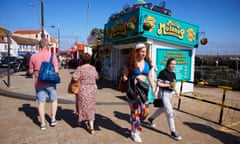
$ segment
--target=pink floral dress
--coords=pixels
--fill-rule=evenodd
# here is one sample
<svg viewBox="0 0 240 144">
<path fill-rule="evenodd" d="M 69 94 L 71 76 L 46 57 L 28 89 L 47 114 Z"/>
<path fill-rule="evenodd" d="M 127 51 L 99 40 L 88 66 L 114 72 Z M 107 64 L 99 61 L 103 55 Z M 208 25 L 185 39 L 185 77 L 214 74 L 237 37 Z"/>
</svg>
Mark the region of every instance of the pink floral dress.
<svg viewBox="0 0 240 144">
<path fill-rule="evenodd" d="M 98 74 L 95 68 L 96 67 L 94 67 L 90 65 L 84 65 L 82 66 L 77 68 L 75 72 L 73 74 L 73 78 L 76 79 L 80 79 L 80 91 L 78 94 L 76 99 L 77 103 L 78 113 L 79 113 L 78 122 L 83 122 L 81 121 L 87 120 L 91 121 L 95 120 L 95 112 L 96 98 L 97 90 L 96 79 L 98 79 Z"/>
</svg>

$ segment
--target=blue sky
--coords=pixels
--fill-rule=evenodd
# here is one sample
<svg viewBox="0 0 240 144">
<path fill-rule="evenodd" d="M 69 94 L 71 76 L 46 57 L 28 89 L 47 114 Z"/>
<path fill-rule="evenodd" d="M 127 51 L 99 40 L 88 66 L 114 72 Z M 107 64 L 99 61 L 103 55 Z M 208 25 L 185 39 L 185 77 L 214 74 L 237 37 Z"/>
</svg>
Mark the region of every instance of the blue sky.
<svg viewBox="0 0 240 144">
<path fill-rule="evenodd" d="M 166 7 L 172 11 L 172 17 L 191 23 L 198 25 L 200 30 L 205 32 L 205 37 L 208 37 L 209 42 L 206 46 L 201 46 L 196 50 L 197 54 L 235 54 L 240 55 L 240 26 L 239 28 L 240 20 L 240 0 L 165 0 L 166 4 Z M 112 13 L 121 11 L 125 4 L 134 5 L 138 0 L 44 0 L 45 25 L 48 26 L 54 25 L 59 26 L 61 35 L 61 48 L 66 49 L 72 46 L 77 37 L 78 42 L 86 42 L 87 34 L 87 5 L 90 4 L 89 13 L 89 24 L 88 33 L 94 27 L 103 28 L 109 17 Z M 41 0 L 1 0 L 0 11 L 0 25 L 13 32 L 16 30 L 33 29 L 40 29 L 41 21 Z M 57 28 L 46 27 L 46 29 L 53 37 L 57 37 Z M 145 0 L 146 2 L 150 2 L 156 5 L 162 1 L 156 0 Z"/>
</svg>

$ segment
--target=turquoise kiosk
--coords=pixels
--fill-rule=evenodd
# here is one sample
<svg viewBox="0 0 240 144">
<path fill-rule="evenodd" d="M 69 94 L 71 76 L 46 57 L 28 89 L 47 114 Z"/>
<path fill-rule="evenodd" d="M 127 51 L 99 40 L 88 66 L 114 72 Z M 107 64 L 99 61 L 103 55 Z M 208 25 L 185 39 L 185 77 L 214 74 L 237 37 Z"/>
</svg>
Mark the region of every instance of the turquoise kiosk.
<svg viewBox="0 0 240 144">
<path fill-rule="evenodd" d="M 152 59 L 153 63 L 155 67 L 154 78 L 155 79 L 160 71 L 165 68 L 166 62 L 168 58 L 173 57 L 177 59 L 177 65 L 175 71 L 177 79 L 177 89 L 180 90 L 180 80 L 193 80 L 194 76 L 194 66 L 195 50 L 198 46 L 199 27 L 196 25 L 176 19 L 172 17 L 170 12 L 166 9 L 148 4 L 143 5 L 135 5 L 122 11 L 118 14 L 112 15 L 109 20 L 105 25 L 104 30 L 104 37 L 105 43 L 112 46 L 111 55 L 111 80 L 118 82 L 120 74 L 119 72 L 122 67 L 125 57 L 127 56 L 131 49 L 135 47 L 136 43 L 140 42 L 144 42 L 149 46 L 150 50 L 150 55 Z M 193 91 L 193 84 L 185 84 L 182 92 L 189 92 Z M 153 102 L 154 98 L 150 93 L 149 103 Z"/>
</svg>

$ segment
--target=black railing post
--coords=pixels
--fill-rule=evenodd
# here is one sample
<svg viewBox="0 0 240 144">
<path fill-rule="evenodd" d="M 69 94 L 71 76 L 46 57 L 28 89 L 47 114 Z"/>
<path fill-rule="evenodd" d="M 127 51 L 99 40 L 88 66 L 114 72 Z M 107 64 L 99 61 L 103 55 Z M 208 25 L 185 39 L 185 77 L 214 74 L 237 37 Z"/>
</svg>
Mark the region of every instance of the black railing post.
<svg viewBox="0 0 240 144">
<path fill-rule="evenodd" d="M 223 89 L 223 94 L 221 108 L 219 120 L 219 123 L 221 126 L 222 122 L 223 112 L 225 99 L 226 93 L 226 89 Z"/>
<path fill-rule="evenodd" d="M 7 35 L 8 49 L 8 61 L 7 59 L 8 63 L 8 65 L 7 72 L 8 70 L 7 83 L 7 87 L 10 87 L 11 86 L 10 79 L 11 72 L 10 57 L 11 54 L 10 53 L 11 45 L 10 47 L 11 43 L 11 35 L 9 31 Z"/>
<path fill-rule="evenodd" d="M 180 92 L 180 97 L 184 96 L 183 95 L 182 91 L 183 87 L 183 82 L 185 81 L 181 81 Z M 181 97 L 178 101 L 178 110 L 180 110 L 181 101 Z"/>
</svg>

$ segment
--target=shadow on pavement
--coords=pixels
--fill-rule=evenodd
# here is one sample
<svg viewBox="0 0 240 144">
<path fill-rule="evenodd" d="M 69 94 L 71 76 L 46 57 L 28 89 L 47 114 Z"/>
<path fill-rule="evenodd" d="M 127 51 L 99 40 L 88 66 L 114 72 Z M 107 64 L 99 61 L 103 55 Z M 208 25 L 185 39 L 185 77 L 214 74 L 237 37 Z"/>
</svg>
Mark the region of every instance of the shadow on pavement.
<svg viewBox="0 0 240 144">
<path fill-rule="evenodd" d="M 129 137 L 129 131 L 127 128 L 123 128 L 107 117 L 97 113 L 96 115 L 95 113 L 95 125 L 94 123 L 95 130 L 100 131 L 101 129 L 102 128 L 110 130 L 115 132 L 123 136 L 124 137 Z M 73 128 L 76 128 L 80 126 L 77 123 L 78 117 L 74 112 L 72 109 L 63 109 L 60 105 L 57 110 L 56 119 L 57 120 L 59 121 L 64 120 L 67 124 Z M 19 108 L 19 111 L 23 111 L 26 115 L 28 117 L 37 125 L 40 125 L 40 123 L 38 119 L 38 112 L 36 107 L 31 107 L 30 104 L 23 104 L 23 107 Z M 84 123 L 79 127 L 83 128 L 87 131 L 88 131 L 87 127 Z M 49 123 L 51 121 L 49 116 L 47 115 L 46 114 L 46 119 Z"/>
<path fill-rule="evenodd" d="M 119 119 L 124 120 L 129 122 L 130 116 L 129 114 L 124 113 L 116 111 L 114 111 L 115 118 L 116 117 Z M 154 131 L 163 135 L 169 136 L 170 138 L 170 135 L 168 133 L 164 132 L 161 131 L 154 128 L 149 125 L 149 123 L 145 122 L 143 122 L 142 125 L 142 127 L 146 128 L 150 130 Z"/>
<path fill-rule="evenodd" d="M 23 104 L 22 107 L 20 107 L 19 106 L 18 111 L 23 112 L 24 112 L 26 116 L 30 118 L 33 122 L 35 124 L 38 126 L 40 125 L 40 121 L 38 119 L 38 109 L 35 107 L 33 107 L 29 104 Z"/>
<path fill-rule="evenodd" d="M 116 96 L 117 98 L 126 102 L 128 101 L 126 96 Z M 126 95 L 126 94 L 125 93 L 125 95 Z"/>
<path fill-rule="evenodd" d="M 26 100 L 35 101 L 35 99 L 36 99 L 34 95 L 25 94 L 21 93 L 13 92 L 9 90 L 5 90 L 1 88 L 0 89 L 0 95 L 13 98 L 22 99 Z M 60 98 L 58 98 L 58 103 L 65 104 L 75 104 L 75 103 L 74 101 Z"/>
<path fill-rule="evenodd" d="M 29 104 L 23 104 L 21 108 L 20 106 L 18 109 L 18 111 L 20 111 L 24 112 L 26 116 L 32 120 L 34 124 L 36 124 L 38 126 L 41 124 L 38 118 L 39 114 L 38 113 L 38 109 L 37 107 L 33 107 Z M 64 119 L 67 123 L 73 127 L 74 124 L 71 121 L 71 120 L 74 121 L 74 120 L 71 116 L 69 111 L 73 111 L 72 110 L 66 111 L 68 110 L 62 110 L 61 106 L 60 108 L 59 106 L 57 112 L 56 116 L 56 120 L 59 120 Z M 51 121 L 51 117 L 46 112 L 45 117 L 46 120 L 49 124 L 50 126 Z M 70 121 L 68 121 L 69 119 Z"/>
<path fill-rule="evenodd" d="M 98 89 L 109 88 L 117 90 L 117 87 L 115 83 L 111 81 L 109 81 L 105 79 L 100 78 L 100 79 L 96 81 L 98 88 Z"/>
<path fill-rule="evenodd" d="M 180 112 L 190 115 L 194 117 L 196 117 L 203 120 L 216 124 L 219 124 L 216 122 L 203 117 L 196 115 L 192 113 L 181 110 L 178 110 L 177 108 L 173 108 L 179 111 Z M 240 131 L 236 129 L 234 129 L 230 127 L 223 125 L 222 126 L 234 131 L 238 132 L 239 134 L 240 132 Z"/>
<path fill-rule="evenodd" d="M 197 123 L 185 122 L 184 123 L 184 124 L 195 130 L 200 132 L 203 133 L 207 134 L 220 140 L 222 143 L 227 144 L 235 144 L 240 143 L 240 137 L 238 137 L 228 133 L 222 132 L 213 128 L 209 126 Z"/>
<path fill-rule="evenodd" d="M 129 137 L 130 135 L 128 128 L 123 128 L 117 124 L 109 118 L 100 114 L 96 114 L 95 117 L 96 120 L 95 121 L 96 130 L 102 130 L 100 129 L 101 127 L 115 132 L 123 136 L 124 137 Z"/>
<path fill-rule="evenodd" d="M 74 112 L 73 110 L 69 109 L 61 109 L 63 108 L 59 106 L 57 110 L 56 119 L 59 120 L 63 120 L 69 125 L 73 128 L 77 127 L 77 116 Z"/>
<path fill-rule="evenodd" d="M 124 137 L 128 137 L 129 135 L 129 130 L 127 128 L 123 128 L 119 126 L 119 125 L 114 122 L 109 118 L 100 114 L 96 113 L 95 115 L 95 119 L 94 128 L 95 130 L 100 131 L 101 129 L 102 128 L 110 130 L 115 132 L 123 136 Z M 79 127 L 83 128 L 87 131 L 88 131 L 87 127 L 84 121 L 80 126 L 77 123 L 78 117 L 74 112 L 73 110 L 67 109 L 63 109 L 60 107 L 58 107 L 57 116 L 57 120 L 63 120 L 73 128 Z"/>
</svg>

